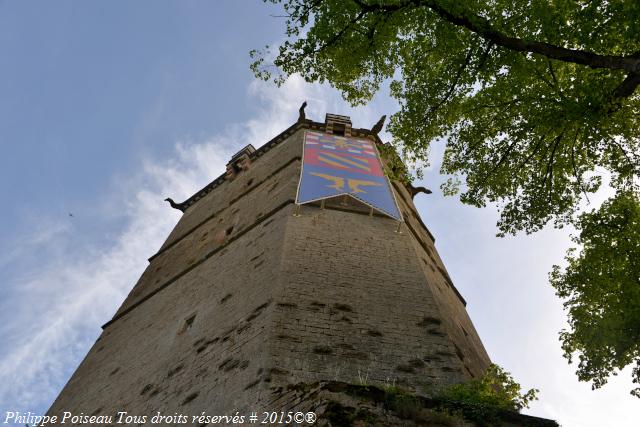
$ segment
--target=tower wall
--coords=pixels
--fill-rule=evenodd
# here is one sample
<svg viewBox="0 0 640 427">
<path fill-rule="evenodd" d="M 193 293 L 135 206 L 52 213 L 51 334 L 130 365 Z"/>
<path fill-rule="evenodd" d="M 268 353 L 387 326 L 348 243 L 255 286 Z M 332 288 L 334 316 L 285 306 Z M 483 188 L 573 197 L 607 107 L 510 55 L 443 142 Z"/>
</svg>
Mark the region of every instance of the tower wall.
<svg viewBox="0 0 640 427">
<path fill-rule="evenodd" d="M 396 233 L 396 223 L 384 217 L 374 217 L 337 210 L 303 206 L 300 216 L 288 218 L 283 253 L 283 273 L 286 279 L 282 283 L 275 309 L 273 347 L 273 359 L 282 384 L 328 380 L 362 383 L 397 385 L 426 393 L 432 386 L 465 381 L 481 374 L 488 365 L 489 360 L 466 314 L 461 302 L 438 270 L 434 272 L 429 269 L 433 262 L 408 230 Z"/>
<path fill-rule="evenodd" d="M 320 123 L 300 122 L 254 153 L 249 166 L 231 179 L 221 177 L 191 199 L 189 207 L 158 253 L 151 258 L 149 266 L 49 410 L 50 415 L 66 411 L 101 414 L 170 412 L 222 414 L 243 410 L 278 410 L 262 406 L 273 402 L 272 390 L 289 385 L 324 380 L 397 384 L 424 393 L 434 386 L 463 381 L 479 375 L 490 362 L 464 309 L 464 303 L 451 282 L 436 251 L 431 236 L 418 217 L 408 192 L 399 182 L 393 185 L 406 222 L 397 233 L 397 222 L 381 215 L 372 215 L 360 205 L 345 200 L 304 206 L 296 217 L 294 203 L 300 169 L 304 128 L 324 129 Z"/>
</svg>

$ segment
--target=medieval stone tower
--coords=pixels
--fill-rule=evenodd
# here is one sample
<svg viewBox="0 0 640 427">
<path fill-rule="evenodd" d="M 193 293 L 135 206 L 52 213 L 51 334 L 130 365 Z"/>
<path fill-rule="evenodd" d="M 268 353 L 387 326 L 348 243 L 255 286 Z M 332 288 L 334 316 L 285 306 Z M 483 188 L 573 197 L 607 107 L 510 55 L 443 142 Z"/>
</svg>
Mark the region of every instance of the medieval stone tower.
<svg viewBox="0 0 640 427">
<path fill-rule="evenodd" d="M 314 159 L 303 157 L 305 143 L 359 142 L 356 153 L 367 151 L 373 160 L 384 147 L 377 135 L 381 122 L 371 130 L 352 128 L 349 117 L 327 114 L 324 124 L 306 119 L 302 107 L 299 121 L 256 150 L 251 144 L 230 158 L 226 172 L 182 203 L 169 202 L 184 214 L 141 277 L 52 406 L 48 413 L 114 414 L 120 410 L 133 414 L 175 413 L 192 414 L 221 414 L 255 410 L 280 410 L 288 404 L 279 397 L 288 386 L 328 381 L 351 383 L 393 384 L 422 394 L 435 385 L 461 382 L 481 375 L 490 361 L 465 310 L 465 301 L 452 283 L 434 245 L 434 238 L 416 212 L 412 199 L 416 189 L 378 175 L 377 182 L 313 171 Z M 322 181 L 309 191 L 330 191 L 300 203 L 302 188 L 298 189 L 304 160 L 310 175 Z M 336 156 L 324 161 L 337 170 L 361 167 L 359 159 Z M 368 203 L 365 194 L 375 186 L 387 200 Z M 344 187 L 351 195 L 328 196 Z"/>
</svg>

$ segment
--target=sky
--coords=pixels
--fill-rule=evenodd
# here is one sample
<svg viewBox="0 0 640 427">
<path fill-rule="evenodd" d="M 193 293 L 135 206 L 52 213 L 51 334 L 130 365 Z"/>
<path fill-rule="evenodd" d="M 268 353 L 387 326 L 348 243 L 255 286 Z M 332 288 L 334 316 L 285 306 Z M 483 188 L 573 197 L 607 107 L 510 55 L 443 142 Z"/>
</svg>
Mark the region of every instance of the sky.
<svg viewBox="0 0 640 427">
<path fill-rule="evenodd" d="M 392 114 L 398 108 L 385 89 L 367 107 L 350 108 L 331 87 L 305 83 L 293 75 L 281 89 L 252 77 L 248 50 L 283 41 L 284 25 L 279 9 L 256 0 L 227 1 L 179 0 L 22 2 L 15 0 L 0 1 L 0 195 L 4 201 L 0 221 L 0 417 L 8 410 L 44 414 L 102 330 L 100 326 L 111 318 L 181 215 L 162 200 L 168 196 L 181 201 L 220 175 L 232 153 L 249 143 L 258 147 L 295 122 L 300 103 L 308 101 L 307 116 L 321 122 L 326 112 L 350 115 L 355 127 L 371 127 L 382 114 Z M 552 265 L 562 262 L 571 230 L 549 228 L 535 234 L 496 238 L 497 208 L 478 209 L 462 205 L 456 198 L 445 198 L 437 189 L 443 179 L 437 172 L 443 141 L 433 145 L 433 164 L 420 183 L 437 191 L 416 197 L 417 208 L 436 240 L 436 246 L 457 288 L 468 302 L 467 309 L 492 360 L 508 370 L 525 388 L 539 388 L 541 397 L 525 413 L 555 419 L 564 427 L 636 426 L 640 401 L 628 394 L 632 386 L 628 369 L 613 378 L 603 389 L 592 391 L 590 384 L 579 381 L 562 355 L 557 333 L 567 325 L 562 305 L 547 280 Z"/>
</svg>

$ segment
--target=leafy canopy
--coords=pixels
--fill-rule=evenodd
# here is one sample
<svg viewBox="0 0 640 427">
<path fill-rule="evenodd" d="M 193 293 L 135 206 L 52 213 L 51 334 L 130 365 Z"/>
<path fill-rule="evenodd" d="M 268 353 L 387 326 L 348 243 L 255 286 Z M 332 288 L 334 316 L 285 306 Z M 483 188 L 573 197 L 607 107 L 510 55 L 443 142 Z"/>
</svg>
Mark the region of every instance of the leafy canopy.
<svg viewBox="0 0 640 427">
<path fill-rule="evenodd" d="M 620 0 L 264 0 L 284 4 L 287 40 L 273 53 L 269 47 L 252 53 L 255 76 L 281 84 L 288 75 L 298 73 L 308 81 L 330 82 L 354 105 L 365 103 L 389 81 L 391 95 L 397 99 L 401 109 L 391 117 L 389 128 L 394 144 L 409 162 L 428 162 L 430 143 L 441 138 L 447 142 L 440 172 L 452 176 L 442 187 L 446 195 L 459 193 L 462 202 L 480 207 L 493 202 L 500 208 L 499 234 L 537 231 L 550 222 L 559 227 L 575 220 L 581 199 L 598 190 L 604 175 L 611 177 L 611 186 L 637 205 L 640 162 L 640 1 Z M 599 222 L 586 215 L 574 224 L 579 228 L 593 225 L 577 242 L 585 242 L 585 252 L 580 256 L 569 255 L 569 267 L 564 276 L 557 268 L 552 278 L 560 296 L 568 299 L 570 323 L 575 330 L 561 335 L 568 358 L 574 350 L 580 353 L 579 379 L 593 380 L 598 388 L 613 366 L 620 367 L 638 355 L 620 350 L 629 346 L 628 325 L 621 323 L 630 307 L 612 303 L 628 297 L 623 291 L 639 277 L 620 250 L 605 246 L 613 241 L 593 240 L 594 249 L 587 249 L 598 228 L 617 219 L 615 199 L 599 211 Z M 601 259 L 604 255 L 616 272 L 599 270 L 582 259 Z M 605 300 L 593 303 L 605 276 L 611 295 L 601 295 Z M 616 245 L 633 229 L 631 225 L 620 232 Z M 590 331 L 581 328 L 586 324 L 601 326 Z M 265 60 L 274 55 L 273 65 Z"/>
<path fill-rule="evenodd" d="M 526 392 L 522 392 L 521 385 L 514 380 L 509 373 L 496 364 L 490 364 L 482 378 L 472 380 L 466 383 L 450 385 L 439 392 L 437 396 L 439 399 L 476 404 L 486 408 L 492 408 L 505 410 L 518 411 L 524 408 L 528 408 L 530 403 L 537 399 L 538 389 L 531 389 Z"/>
<path fill-rule="evenodd" d="M 402 106 L 391 118 L 389 130 L 409 160 L 427 161 L 430 143 L 439 138 L 448 138 L 441 172 L 455 176 L 443 188 L 449 194 L 457 192 L 459 178 L 467 178 L 461 201 L 478 207 L 494 201 L 501 205 L 500 229 L 503 233 L 534 232 L 553 219 L 560 226 L 570 219 L 582 194 L 597 190 L 602 170 L 613 173 L 615 186 L 623 183 L 640 171 L 640 140 L 638 133 L 640 98 L 635 90 L 640 80 L 640 2 L 620 0 L 600 1 L 553 0 L 504 1 L 404 0 L 269 0 L 275 3 L 284 3 L 288 39 L 280 47 L 272 67 L 264 63 L 267 51 L 253 51 L 253 68 L 259 78 L 279 80 L 296 72 L 309 81 L 330 82 L 354 105 L 368 102 L 385 81 L 391 80 L 391 94 Z M 535 41 L 539 49 L 525 47 Z"/>
<path fill-rule="evenodd" d="M 448 412 L 461 414 L 465 419 L 473 421 L 480 426 L 491 426 L 504 424 L 500 421 L 500 412 L 505 411 L 519 411 L 524 408 L 528 408 L 530 403 L 537 398 L 538 389 L 533 389 L 523 392 L 520 385 L 512 378 L 510 374 L 495 364 L 491 364 L 481 379 L 474 379 L 465 383 L 449 385 L 438 392 L 435 397 L 439 402 L 439 408 Z"/>
<path fill-rule="evenodd" d="M 633 381 L 639 385 L 631 393 L 640 397 L 640 201 L 634 193 L 624 192 L 604 203 L 598 210 L 582 214 L 578 221 L 581 231 L 579 237 L 574 237 L 574 242 L 582 247 L 582 252 L 577 254 L 571 249 L 566 259 L 569 265 L 564 272 L 556 265 L 551 274 L 551 281 L 558 295 L 566 300 L 565 305 L 569 312 L 571 331 L 564 331 L 560 334 L 566 357 L 570 359 L 575 352 L 579 353 L 578 377 L 582 380 L 593 380 L 593 387 L 598 388 L 605 384 L 609 375 L 634 362 Z"/>
</svg>

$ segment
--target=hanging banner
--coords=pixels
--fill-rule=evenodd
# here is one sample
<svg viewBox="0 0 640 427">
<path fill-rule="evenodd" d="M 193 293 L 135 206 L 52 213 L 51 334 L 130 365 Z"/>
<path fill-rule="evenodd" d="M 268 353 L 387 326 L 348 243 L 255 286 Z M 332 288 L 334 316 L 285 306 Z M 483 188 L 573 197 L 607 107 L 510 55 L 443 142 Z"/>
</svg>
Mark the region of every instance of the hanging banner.
<svg viewBox="0 0 640 427">
<path fill-rule="evenodd" d="M 296 200 L 297 204 L 302 204 L 342 195 L 348 195 L 397 220 L 402 222 L 402 217 L 396 202 L 389 180 L 384 174 L 380 158 L 375 143 L 367 139 L 340 136 L 307 130 L 305 134 L 302 168 Z"/>
</svg>

